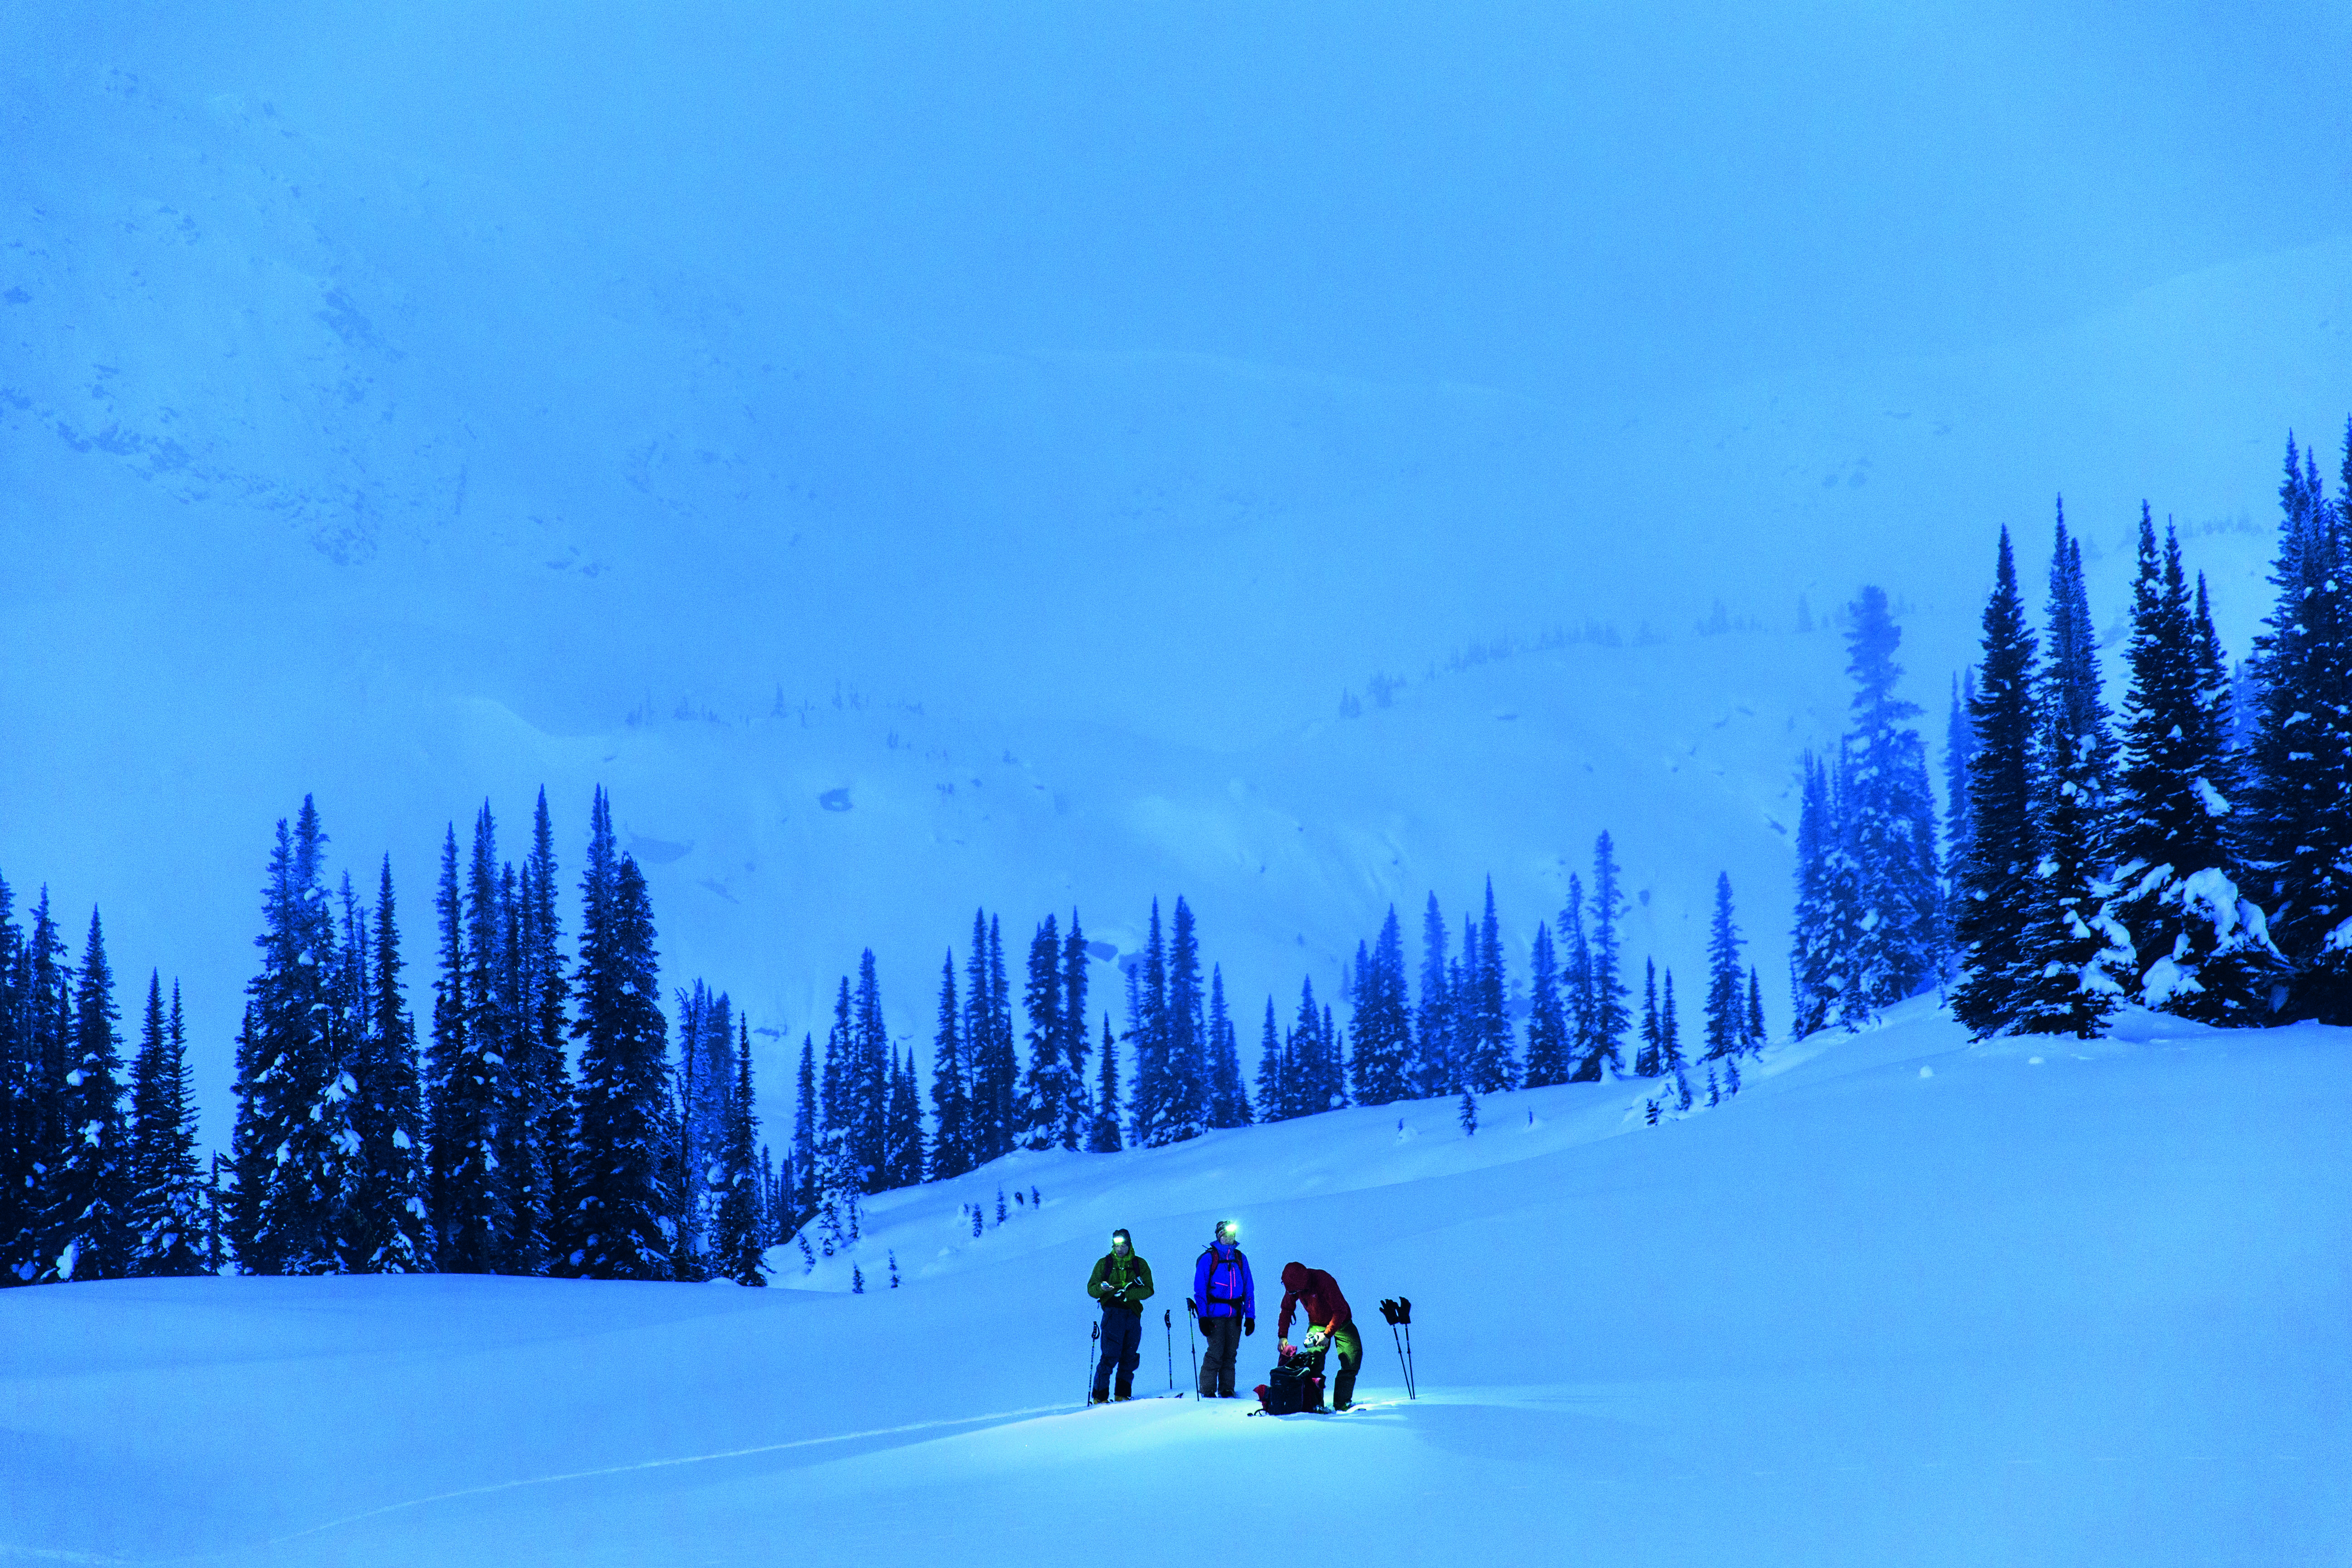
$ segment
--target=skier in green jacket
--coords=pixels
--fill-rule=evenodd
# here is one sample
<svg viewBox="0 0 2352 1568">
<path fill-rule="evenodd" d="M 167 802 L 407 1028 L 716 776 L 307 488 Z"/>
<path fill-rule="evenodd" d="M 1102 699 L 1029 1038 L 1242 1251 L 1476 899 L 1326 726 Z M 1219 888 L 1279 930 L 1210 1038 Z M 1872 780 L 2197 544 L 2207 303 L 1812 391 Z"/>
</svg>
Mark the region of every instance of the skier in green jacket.
<svg viewBox="0 0 2352 1568">
<path fill-rule="evenodd" d="M 1131 1398 L 1134 1374 L 1139 1363 L 1142 1317 L 1141 1303 L 1154 1293 L 1149 1263 L 1134 1252 L 1129 1233 L 1123 1228 L 1113 1231 L 1110 1251 L 1096 1262 L 1087 1289 L 1102 1308 L 1101 1349 L 1089 1403 L 1101 1403 L 1112 1398 L 1112 1373 L 1117 1369 L 1116 1399 L 1123 1401 Z"/>
</svg>

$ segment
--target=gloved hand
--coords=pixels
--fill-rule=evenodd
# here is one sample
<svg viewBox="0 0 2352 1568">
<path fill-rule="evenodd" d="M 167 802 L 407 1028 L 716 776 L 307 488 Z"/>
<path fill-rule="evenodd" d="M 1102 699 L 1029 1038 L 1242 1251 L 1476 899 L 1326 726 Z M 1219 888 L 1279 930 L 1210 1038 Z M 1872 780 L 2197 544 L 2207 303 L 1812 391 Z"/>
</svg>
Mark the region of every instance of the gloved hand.
<svg viewBox="0 0 2352 1568">
<path fill-rule="evenodd" d="M 1245 1336 L 1254 1335 L 1255 1330 L 1255 1318 L 1244 1318 L 1244 1331 Z"/>
<path fill-rule="evenodd" d="M 1326 1331 L 1318 1327 L 1310 1327 L 1306 1336 L 1306 1346 L 1310 1350 L 1318 1348 L 1323 1344 L 1327 1337 Z"/>
</svg>

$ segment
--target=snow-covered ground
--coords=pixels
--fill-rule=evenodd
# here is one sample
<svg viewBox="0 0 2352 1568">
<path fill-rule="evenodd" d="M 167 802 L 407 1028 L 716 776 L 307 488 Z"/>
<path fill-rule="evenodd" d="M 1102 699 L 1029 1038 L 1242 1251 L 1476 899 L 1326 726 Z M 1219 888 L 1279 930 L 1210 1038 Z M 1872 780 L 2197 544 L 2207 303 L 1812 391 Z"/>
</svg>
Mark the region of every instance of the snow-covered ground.
<svg viewBox="0 0 2352 1568">
<path fill-rule="evenodd" d="M 0 1293 L 0 1561 L 414 1564 L 1180 1561 L 1323 1553 L 1360 1563 L 2273 1565 L 2352 1563 L 2352 1215 L 2340 1201 L 2352 1108 L 2352 1039 L 2317 1026 L 2224 1035 L 2134 1015 L 2113 1040 L 1967 1043 L 1923 1002 L 1862 1037 L 1775 1047 L 1737 1101 L 1648 1128 L 1634 1083 L 1494 1096 L 1466 1141 L 1443 1102 L 1355 1110 L 1125 1156 L 1021 1155 L 967 1179 L 876 1199 L 855 1256 L 869 1289 L 780 1250 L 778 1289 L 455 1279 L 118 1282 Z M 1084 1411 L 1087 1268 L 1112 1226 L 1129 1226 L 1160 1279 L 1139 1389 L 1168 1382 L 1158 1308 L 1176 1307 L 1175 1382 L 1188 1381 L 1181 1284 L 1213 1219 L 1237 1215 L 1262 1281 L 1293 1258 L 1332 1270 L 1370 1327 L 1361 1414 L 1267 1419 L 1186 1399 Z M 1377 1300 L 1412 1297 L 1422 1397 L 1405 1402 Z M 972 1238 L 961 1205 L 1034 1183 L 1045 1202 Z M 1242 1363 L 1252 1382 L 1272 1358 L 1272 1301 Z"/>
</svg>

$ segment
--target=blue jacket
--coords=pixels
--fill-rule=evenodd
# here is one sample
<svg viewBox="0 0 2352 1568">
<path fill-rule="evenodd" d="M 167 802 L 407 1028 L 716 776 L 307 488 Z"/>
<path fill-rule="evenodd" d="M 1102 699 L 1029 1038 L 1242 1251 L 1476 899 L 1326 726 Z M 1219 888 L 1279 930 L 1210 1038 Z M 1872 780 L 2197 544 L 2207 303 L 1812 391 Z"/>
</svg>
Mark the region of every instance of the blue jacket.
<svg viewBox="0 0 2352 1568">
<path fill-rule="evenodd" d="M 1192 1296 L 1202 1317 L 1255 1317 L 1254 1286 L 1247 1257 L 1235 1246 L 1215 1242 L 1202 1251 L 1196 1265 Z"/>
</svg>

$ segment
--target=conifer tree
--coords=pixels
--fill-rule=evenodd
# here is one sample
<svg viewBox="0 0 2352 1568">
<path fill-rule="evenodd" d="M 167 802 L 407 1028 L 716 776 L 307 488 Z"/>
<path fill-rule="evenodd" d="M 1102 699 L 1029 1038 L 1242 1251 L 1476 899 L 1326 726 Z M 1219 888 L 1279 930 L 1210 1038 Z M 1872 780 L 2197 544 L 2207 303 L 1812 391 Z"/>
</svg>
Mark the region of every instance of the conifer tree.
<svg viewBox="0 0 2352 1568">
<path fill-rule="evenodd" d="M 805 1034 L 796 1078 L 797 1091 L 791 1161 L 795 1181 L 792 1203 L 791 1229 L 797 1234 L 814 1218 L 822 1202 L 819 1090 L 813 1037 Z"/>
<path fill-rule="evenodd" d="M 1417 1093 L 1426 1096 L 1447 1092 L 1455 1081 L 1454 1016 L 1457 1008 L 1451 992 L 1451 972 L 1447 958 L 1449 933 L 1433 890 L 1429 897 L 1423 918 L 1423 952 L 1418 1012 L 1413 1033 L 1418 1051 L 1412 1077 Z"/>
<path fill-rule="evenodd" d="M 435 1223 L 443 1272 L 498 1273 L 507 1269 L 511 1210 L 501 1160 L 501 1112 L 508 1100 L 507 1064 L 512 1020 L 499 995 L 505 924 L 496 863 L 494 826 L 487 802 L 478 814 L 471 853 L 462 882 L 458 877 L 453 823 L 446 837 L 440 906 L 446 994 L 453 1015 L 446 1035 L 436 1033 L 434 1152 L 439 1184 Z"/>
<path fill-rule="evenodd" d="M 430 1220 L 425 1126 L 415 1026 L 404 1000 L 394 884 L 388 855 L 383 862 L 372 931 L 373 962 L 367 966 L 362 1010 L 368 1019 L 353 1065 L 352 1123 L 359 1145 L 343 1242 L 347 1267 L 359 1273 L 411 1273 L 432 1269 L 436 1250 Z"/>
<path fill-rule="evenodd" d="M 845 1083 L 850 1109 L 848 1123 L 853 1160 L 860 1177 L 855 1189 L 864 1194 L 886 1190 L 889 1186 L 888 1121 L 891 1079 L 896 1061 L 882 1016 L 876 958 L 869 948 L 862 952 L 852 1037 L 852 1051 Z"/>
<path fill-rule="evenodd" d="M 132 1064 L 129 1138 L 127 1218 L 131 1253 L 128 1272 L 142 1277 L 186 1277 L 204 1272 L 204 1182 L 195 1154 L 194 1112 L 185 1075 L 184 1033 L 177 983 L 167 1015 L 163 1005 L 159 975 L 152 971 L 139 1051 Z"/>
<path fill-rule="evenodd" d="M 1560 978 L 1548 922 L 1539 921 L 1534 941 L 1530 970 L 1530 1001 L 1524 1081 L 1530 1088 L 1566 1082 L 1570 1073 L 1570 1043 L 1561 999 Z"/>
<path fill-rule="evenodd" d="M 18 1044 L 27 1093 L 19 1121 L 23 1138 L 19 1232 L 12 1249 L 12 1269 L 18 1282 L 30 1283 L 52 1270 L 64 1245 L 56 1225 L 65 1209 L 59 1190 L 79 1129 L 69 1076 L 78 1058 L 74 977 L 62 931 L 51 915 L 48 889 L 41 889 L 25 944 L 19 949 L 19 980 L 12 986 L 21 1007 Z"/>
<path fill-rule="evenodd" d="M 1708 947 L 1709 984 L 1705 1007 L 1706 1059 L 1711 1060 L 1738 1052 L 1744 1042 L 1745 1012 L 1740 958 L 1741 941 L 1734 918 L 1732 891 L 1727 873 L 1718 873 Z"/>
<path fill-rule="evenodd" d="M 615 854 L 608 800 L 599 787 L 593 805 L 576 991 L 580 1012 L 573 1032 L 580 1043 L 580 1113 L 573 1164 L 578 1199 L 574 1270 L 590 1279 L 654 1280 L 672 1278 L 674 1269 L 665 1220 L 674 1208 L 662 1185 L 664 1126 L 670 1090 L 666 1021 L 659 1009 L 655 930 L 646 887 L 632 857 Z"/>
<path fill-rule="evenodd" d="M 1932 790 L 1928 786 L 1925 752 L 1918 734 L 1902 721 L 1919 714 L 1917 706 L 1894 694 L 1903 668 L 1893 658 L 1901 638 L 1883 590 L 1867 584 L 1851 606 L 1848 671 L 1857 686 L 1852 710 L 1855 724 L 1841 754 L 1849 795 L 1841 816 L 1853 861 L 1858 905 L 1854 990 L 1850 993 L 1847 1021 L 1854 1022 L 1932 984 L 1942 969 L 1942 913 Z"/>
<path fill-rule="evenodd" d="M 1948 902 L 1956 910 L 1959 895 L 1959 879 L 1972 850 L 1974 815 L 1969 797 L 1969 767 L 1978 744 L 1973 710 L 1977 698 L 1976 669 L 1972 664 L 1953 679 L 1950 709 L 1948 718 L 1944 760 L 1946 781 L 1946 850 L 1944 859 L 1948 879 Z"/>
<path fill-rule="evenodd" d="M 2255 695 L 2247 808 L 2234 816 L 2251 888 L 2261 893 L 2277 945 L 2295 968 L 2292 1010 L 2333 1025 L 2352 1022 L 2352 816 L 2341 808 L 2352 793 L 2352 607 L 2346 603 L 2347 577 L 2352 574 L 2352 489 L 2337 505 L 2329 505 L 2312 455 L 2300 457 L 2291 433 L 2287 444 L 2278 552 L 2270 579 L 2278 595 L 2250 663 Z M 2346 484 L 2352 488 L 2352 426 L 2347 426 Z"/>
<path fill-rule="evenodd" d="M 1122 1145 L 1118 1117 L 1119 1095 L 1117 1046 L 1109 1015 L 1105 1013 L 1098 1064 L 1098 1079 L 1087 1150 L 1092 1152 L 1119 1152 Z"/>
<path fill-rule="evenodd" d="M 1659 1047 L 1663 1070 L 1681 1075 L 1685 1060 L 1681 1043 L 1673 975 L 1670 969 L 1662 973 L 1662 998 L 1659 1021 Z"/>
<path fill-rule="evenodd" d="M 1743 1044 L 1744 1048 L 1751 1052 L 1760 1052 L 1769 1040 L 1761 996 L 1760 976 L 1756 969 L 1751 965 L 1748 980 L 1748 997 Z"/>
<path fill-rule="evenodd" d="M 1624 1004 L 1629 993 L 1620 979 L 1622 952 L 1617 923 L 1625 908 L 1611 836 L 1604 830 L 1595 845 L 1595 879 L 1591 896 L 1593 924 L 1590 948 L 1591 1031 L 1572 1081 L 1600 1081 L 1604 1076 L 1615 1078 L 1622 1069 L 1622 1044 L 1630 1021 Z"/>
<path fill-rule="evenodd" d="M 982 910 L 975 913 L 973 952 L 968 962 L 965 1039 L 972 1108 L 971 1120 L 974 1167 L 1002 1156 L 1014 1147 L 1019 1068 L 1014 1045 L 999 924 Z"/>
<path fill-rule="evenodd" d="M 131 1153 L 122 1110 L 123 1090 L 117 1010 L 99 914 L 94 909 L 80 965 L 75 1000 L 73 1069 L 66 1077 L 65 1108 L 69 1133 L 52 1192 L 55 1216 L 48 1226 L 48 1270 L 58 1279 L 118 1279 L 129 1272 L 135 1240 L 130 1226 Z"/>
<path fill-rule="evenodd" d="M 1200 1135 L 1208 1126 L 1207 1035 L 1195 918 L 1181 894 L 1174 905 L 1168 959 L 1166 1016 L 1166 1120 L 1163 1131 L 1164 1142 L 1181 1142 Z"/>
<path fill-rule="evenodd" d="M 956 989 L 954 963 L 951 951 L 944 960 L 934 1041 L 932 1099 L 935 1131 L 928 1166 L 930 1178 L 935 1181 L 960 1175 L 973 1168 L 971 1146 L 971 1104 L 964 1063 L 965 1052 Z M 796 1131 L 794 1149 L 799 1150 L 799 1138 Z"/>
<path fill-rule="evenodd" d="M 1209 1126 L 1221 1129 L 1248 1126 L 1254 1118 L 1239 1060 L 1236 1033 L 1228 1010 L 1220 966 L 1212 966 L 1208 1026 L 1210 1056 Z"/>
<path fill-rule="evenodd" d="M 1657 970 L 1653 959 L 1645 962 L 1645 977 L 1639 1047 L 1635 1062 L 1635 1075 L 1645 1079 L 1660 1077 L 1664 1070 Z"/>
<path fill-rule="evenodd" d="M 1801 758 L 1801 785 L 1790 959 L 1792 1037 L 1801 1038 L 1828 1026 L 1840 1011 L 1849 954 L 1841 944 L 1840 910 L 1834 895 L 1837 834 L 1825 769 L 1809 748 Z"/>
<path fill-rule="evenodd" d="M 922 1161 L 923 1132 L 913 1053 L 910 1049 L 902 1060 L 893 1056 L 887 1128 L 886 1167 L 890 1189 L 919 1184 L 923 1178 Z"/>
<path fill-rule="evenodd" d="M 722 1177 L 714 1236 L 714 1273 L 746 1287 L 761 1287 L 767 1284 L 759 1201 L 759 1173 L 755 1161 L 757 1129 L 748 1021 L 740 1026 L 731 1090 L 727 1102 L 724 1148 L 719 1165 Z"/>
<path fill-rule="evenodd" d="M 2018 1033 L 2097 1036 L 2121 997 L 2115 973 L 2129 963 L 2128 935 L 2105 910 L 2106 837 L 2112 784 L 2113 754 L 2078 545 L 2067 534 L 2062 507 L 2057 521 L 2051 576 L 2046 660 L 2041 691 L 2032 783 L 2032 835 L 2035 860 L 2021 896 L 2026 900 L 2012 983 L 2011 1025 Z"/>
<path fill-rule="evenodd" d="M 1570 873 L 1567 896 L 1559 919 L 1559 945 L 1562 968 L 1560 982 L 1570 1081 L 1576 1077 L 1576 1068 L 1591 1052 L 1598 1026 L 1591 952 L 1585 927 L 1585 900 L 1580 877 Z"/>
<path fill-rule="evenodd" d="M 1137 1025 L 1134 1033 L 1136 1076 L 1130 1089 L 1129 1133 L 1137 1147 L 1156 1147 L 1171 1141 L 1168 1132 L 1172 1121 L 1167 964 L 1157 899 L 1152 901 L 1143 959 Z"/>
<path fill-rule="evenodd" d="M 1464 1069 L 1465 1079 L 1478 1094 L 1489 1094 L 1517 1088 L 1518 1075 L 1507 1003 L 1507 980 L 1491 877 L 1486 880 L 1483 915 L 1475 930 L 1475 959 L 1468 964 L 1472 977 L 1466 1023 L 1467 1048 Z"/>
<path fill-rule="evenodd" d="M 250 1176 L 257 1189 L 247 1196 L 254 1227 L 238 1260 L 249 1273 L 320 1275 L 341 1268 L 340 1228 L 358 1144 L 350 1121 L 351 1080 L 337 1036 L 346 1018 L 332 985 L 337 968 L 337 937 L 322 885 L 324 834 L 312 801 L 307 796 L 292 829 L 280 818 L 266 896 L 261 971 L 247 986 L 247 1110 L 253 1137 L 239 1186 Z"/>
<path fill-rule="evenodd" d="M 1408 1098 L 1412 1091 L 1408 1075 L 1412 1062 L 1412 1023 L 1400 924 L 1394 906 L 1391 904 L 1366 964 L 1360 966 L 1356 985 L 1352 1066 L 1355 1098 L 1359 1104 L 1385 1104 Z"/>
<path fill-rule="evenodd" d="M 1087 943 L 1081 928 L 1078 911 L 1074 908 L 1063 946 L 1061 994 L 1063 1038 L 1059 1053 L 1067 1086 L 1064 1095 L 1062 1121 L 1058 1132 L 1059 1146 L 1071 1152 L 1082 1148 L 1089 1137 L 1092 1114 L 1087 1089 L 1087 1061 L 1091 1045 L 1085 1018 L 1089 987 Z"/>
<path fill-rule="evenodd" d="M 1476 1100 L 1471 1090 L 1465 1086 L 1462 1091 L 1457 1108 L 1457 1121 L 1466 1137 L 1475 1137 L 1478 1123 Z"/>
<path fill-rule="evenodd" d="M 1260 1120 L 1266 1122 L 1286 1120 L 1295 1114 L 1286 1044 L 1277 1028 L 1274 998 L 1269 994 L 1265 1007 L 1256 1085 L 1256 1103 Z"/>
<path fill-rule="evenodd" d="M 1044 1151 L 1057 1146 L 1069 1103 L 1070 1079 L 1062 1054 L 1068 1032 L 1062 1004 L 1063 958 L 1055 919 L 1050 912 L 1035 931 L 1029 952 L 1024 1004 L 1028 1021 L 1028 1067 L 1020 1104 L 1022 1147 Z"/>
<path fill-rule="evenodd" d="M 2130 998 L 2156 1010 L 2217 1024 L 2253 1024 L 2269 1011 L 2271 987 L 2283 980 L 2286 964 L 2269 939 L 2264 912 L 2239 892 L 2226 833 L 2229 802 L 2227 687 L 2202 595 L 2192 603 L 2183 574 L 2177 538 L 2169 530 L 2159 555 L 2150 516 L 2144 504 L 2128 656 L 2132 681 L 2124 704 L 2122 761 L 2115 826 L 2116 885 L 2108 909 L 2129 935 L 2131 957 L 2116 978 Z"/>
<path fill-rule="evenodd" d="M 24 1284 L 29 1277 L 34 1228 L 30 1201 L 32 1186 L 31 1164 L 44 1091 L 26 1050 L 28 968 L 23 934 L 14 919 L 14 897 L 4 878 L 0 879 L 0 1287 Z"/>
<path fill-rule="evenodd" d="M 509 1200 L 520 1220 L 510 1243 L 518 1267 L 536 1272 L 569 1252 L 562 1217 L 571 1208 L 566 1161 L 572 1140 L 572 1095 L 567 1047 L 570 985 L 561 949 L 558 868 L 545 790 L 541 787 L 535 802 L 531 851 L 526 859 L 512 914 L 516 931 L 513 957 L 519 1010 L 512 1114 L 518 1126 L 511 1142 L 525 1167 Z"/>
</svg>

